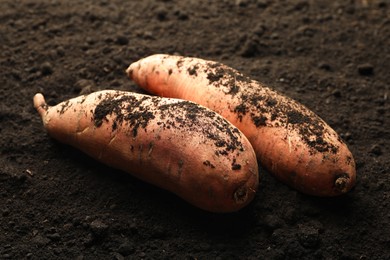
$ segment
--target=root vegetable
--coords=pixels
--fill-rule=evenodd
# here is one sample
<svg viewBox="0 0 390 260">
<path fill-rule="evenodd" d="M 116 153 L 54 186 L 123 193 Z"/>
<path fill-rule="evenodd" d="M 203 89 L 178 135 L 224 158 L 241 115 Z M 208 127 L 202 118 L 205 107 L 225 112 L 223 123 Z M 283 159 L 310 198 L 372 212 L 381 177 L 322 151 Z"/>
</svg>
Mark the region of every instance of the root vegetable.
<svg viewBox="0 0 390 260">
<path fill-rule="evenodd" d="M 260 162 L 278 179 L 303 193 L 319 196 L 335 196 L 348 192 L 355 184 L 356 178 L 355 163 L 352 155 L 346 145 L 332 128 L 313 112 L 301 104 L 275 91 L 227 66 L 216 62 L 195 58 L 157 54 L 145 58 L 131 64 L 127 70 L 128 75 L 141 87 L 151 93 L 161 96 L 179 98 L 194 101 L 211 109 L 222 115 L 240 129 L 247 137 L 253 146 Z"/>
<path fill-rule="evenodd" d="M 239 210 L 253 199 L 258 183 L 258 170 L 256 156 L 250 143 L 239 130 L 218 114 L 193 102 L 176 99 L 156 97 L 128 92 L 108 90 L 77 97 L 63 102 L 55 106 L 48 106 L 42 94 L 35 94 L 33 102 L 50 136 L 64 143 L 74 146 L 94 158 L 110 166 L 127 172 L 140 179 L 170 191 L 192 204 L 207 211 L 218 212 L 230 212 Z"/>
</svg>

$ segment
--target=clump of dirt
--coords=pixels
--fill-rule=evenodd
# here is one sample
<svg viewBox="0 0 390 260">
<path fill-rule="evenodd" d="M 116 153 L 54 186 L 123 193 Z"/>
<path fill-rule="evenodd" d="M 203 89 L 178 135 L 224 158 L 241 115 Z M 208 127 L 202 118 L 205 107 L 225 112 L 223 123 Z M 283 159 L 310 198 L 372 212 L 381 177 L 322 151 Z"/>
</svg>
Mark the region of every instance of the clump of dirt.
<svg viewBox="0 0 390 260">
<path fill-rule="evenodd" d="M 93 117 L 93 122 L 96 127 L 102 126 L 104 120 L 108 122 L 107 116 L 113 116 L 112 123 L 112 131 L 116 130 L 118 126 L 124 123 L 130 127 L 133 137 L 137 137 L 138 132 L 140 128 L 147 131 L 147 127 L 150 121 L 156 119 L 158 125 L 162 125 L 164 130 L 174 128 L 192 135 L 199 135 L 211 140 L 216 146 L 215 155 L 227 155 L 232 152 L 244 150 L 241 140 L 241 132 L 215 113 L 207 109 L 192 102 L 182 100 L 175 102 L 165 102 L 162 98 L 136 94 L 125 94 L 125 92 L 115 92 L 114 94 L 110 93 L 104 93 L 99 96 L 100 101 L 94 110 Z M 233 162 L 232 169 L 240 169 L 240 165 Z"/>
<path fill-rule="evenodd" d="M 145 129 L 149 122 L 151 120 L 155 118 L 155 116 L 152 111 L 147 107 L 143 106 L 143 102 L 147 100 L 149 101 L 149 98 L 145 96 L 144 97 L 140 97 L 129 95 L 120 95 L 119 92 L 116 96 L 108 95 L 103 98 L 96 107 L 94 111 L 93 118 L 94 123 L 96 127 L 100 127 L 108 115 L 114 114 L 115 118 L 112 124 L 112 130 L 115 131 L 119 125 L 123 123 L 123 121 L 127 122 L 132 128 L 133 137 L 136 137 L 138 133 L 138 129 L 141 128 Z"/>
</svg>

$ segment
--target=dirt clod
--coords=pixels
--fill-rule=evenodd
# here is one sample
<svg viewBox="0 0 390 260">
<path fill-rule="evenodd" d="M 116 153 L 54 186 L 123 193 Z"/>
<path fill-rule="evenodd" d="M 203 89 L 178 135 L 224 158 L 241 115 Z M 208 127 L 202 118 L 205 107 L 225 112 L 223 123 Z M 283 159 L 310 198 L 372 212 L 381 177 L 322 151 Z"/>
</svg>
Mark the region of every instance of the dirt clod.
<svg viewBox="0 0 390 260">
<path fill-rule="evenodd" d="M 358 66 L 358 71 L 360 75 L 365 76 L 369 76 L 373 74 L 374 73 L 374 69 L 373 65 L 372 65 L 368 63 L 364 63 L 366 64 L 362 64 Z"/>
</svg>

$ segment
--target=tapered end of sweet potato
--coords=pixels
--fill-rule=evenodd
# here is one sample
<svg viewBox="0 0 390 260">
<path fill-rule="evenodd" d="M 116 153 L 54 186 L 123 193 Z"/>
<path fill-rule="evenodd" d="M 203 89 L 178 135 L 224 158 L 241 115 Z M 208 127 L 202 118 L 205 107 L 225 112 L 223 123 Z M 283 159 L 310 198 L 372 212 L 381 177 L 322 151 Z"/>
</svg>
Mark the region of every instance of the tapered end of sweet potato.
<svg viewBox="0 0 390 260">
<path fill-rule="evenodd" d="M 39 114 L 43 113 L 47 111 L 47 107 L 48 107 L 45 101 L 45 100 L 44 96 L 40 93 L 36 93 L 38 94 L 35 94 L 33 100 L 34 106 L 37 110 L 39 113 Z"/>
<path fill-rule="evenodd" d="M 350 177 L 347 173 L 336 178 L 335 181 L 334 185 L 336 190 L 342 194 L 343 194 L 349 191 L 355 184 L 355 179 L 356 179 L 355 175 L 353 175 Z"/>
<path fill-rule="evenodd" d="M 131 64 L 125 71 L 125 72 L 132 80 L 133 71 L 133 67 L 132 69 Z"/>
<path fill-rule="evenodd" d="M 35 108 L 41 117 L 44 123 L 45 124 L 46 124 L 45 119 L 47 112 L 49 107 L 45 101 L 45 100 L 44 96 L 40 93 L 37 93 L 33 98 L 33 103 Z"/>
</svg>

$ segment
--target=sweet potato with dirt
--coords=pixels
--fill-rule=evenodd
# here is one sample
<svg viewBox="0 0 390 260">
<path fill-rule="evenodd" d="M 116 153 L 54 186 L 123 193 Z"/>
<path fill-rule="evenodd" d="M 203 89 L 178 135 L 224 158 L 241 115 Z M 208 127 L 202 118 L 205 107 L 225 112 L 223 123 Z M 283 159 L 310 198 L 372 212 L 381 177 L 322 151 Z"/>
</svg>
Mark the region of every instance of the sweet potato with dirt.
<svg viewBox="0 0 390 260">
<path fill-rule="evenodd" d="M 355 185 L 356 177 L 355 163 L 352 154 L 336 132 L 318 116 L 303 105 L 240 73 L 236 70 L 217 62 L 209 61 L 197 58 L 157 54 L 145 58 L 131 64 L 127 70 L 128 75 L 142 88 L 152 93 L 160 96 L 177 98 L 194 101 L 211 109 L 222 115 L 240 129 L 247 137 L 253 146 L 260 162 L 278 179 L 303 193 L 319 196 L 336 196 L 347 192 Z"/>
<path fill-rule="evenodd" d="M 221 116 L 214 112 L 193 102 L 176 99 L 156 97 L 128 92 L 108 90 L 77 97 L 63 102 L 55 106 L 48 106 L 42 94 L 35 94 L 34 105 L 42 118 L 44 125 L 50 136 L 62 142 L 75 147 L 103 163 L 129 173 L 138 178 L 172 192 L 199 208 L 213 212 L 230 212 L 239 210 L 252 200 L 258 185 L 258 169 L 256 156 L 250 143 L 240 131 Z"/>
</svg>

